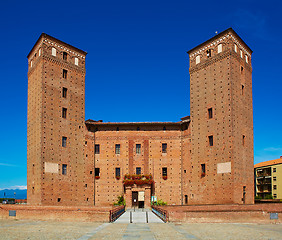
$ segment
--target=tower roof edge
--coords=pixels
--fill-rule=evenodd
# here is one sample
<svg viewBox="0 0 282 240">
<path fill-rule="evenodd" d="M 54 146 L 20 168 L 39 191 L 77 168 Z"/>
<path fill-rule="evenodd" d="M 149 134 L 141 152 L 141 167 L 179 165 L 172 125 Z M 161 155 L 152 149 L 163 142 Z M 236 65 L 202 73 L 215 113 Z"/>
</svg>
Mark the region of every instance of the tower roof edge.
<svg viewBox="0 0 282 240">
<path fill-rule="evenodd" d="M 58 39 L 47 34 L 43 32 L 42 32 L 38 39 L 32 48 L 27 56 L 28 59 L 33 50 L 43 37 L 44 37 L 57 42 L 73 49 L 86 56 L 87 54 L 87 52 L 73 46 Z"/>
<path fill-rule="evenodd" d="M 231 27 L 223 31 L 211 38 L 197 46 L 193 48 L 186 52 L 189 54 L 199 48 L 200 48 L 210 42 L 225 35 L 226 33 L 230 32 L 234 34 L 246 47 L 252 54 L 253 51 L 251 49 L 242 39 L 233 29 L 233 27 L 232 29 Z"/>
</svg>

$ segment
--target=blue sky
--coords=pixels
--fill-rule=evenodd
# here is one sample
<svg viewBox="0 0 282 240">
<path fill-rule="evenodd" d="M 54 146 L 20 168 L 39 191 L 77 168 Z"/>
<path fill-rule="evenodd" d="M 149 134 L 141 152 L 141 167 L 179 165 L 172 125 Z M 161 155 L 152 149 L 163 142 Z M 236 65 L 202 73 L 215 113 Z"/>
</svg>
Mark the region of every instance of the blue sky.
<svg viewBox="0 0 282 240">
<path fill-rule="evenodd" d="M 281 98 L 282 93 L 281 84 L 282 23 L 281 16 L 282 3 L 278 1 L 173 1 L 131 1 L 51 1 L 46 2 L 34 1 L 7 1 L 1 2 L 0 15 L 1 27 L 1 90 L 0 99 L 1 107 L 0 130 L 0 189 L 26 186 L 26 136 L 27 104 L 27 55 L 42 32 L 46 33 L 88 52 L 86 63 L 86 119 L 102 119 L 106 121 L 177 121 L 182 117 L 190 114 L 189 107 L 189 87 L 188 56 L 187 51 L 223 30 L 232 27 L 254 51 L 252 59 L 253 69 L 254 140 L 254 149 L 255 163 L 278 158 L 282 155 Z"/>
</svg>

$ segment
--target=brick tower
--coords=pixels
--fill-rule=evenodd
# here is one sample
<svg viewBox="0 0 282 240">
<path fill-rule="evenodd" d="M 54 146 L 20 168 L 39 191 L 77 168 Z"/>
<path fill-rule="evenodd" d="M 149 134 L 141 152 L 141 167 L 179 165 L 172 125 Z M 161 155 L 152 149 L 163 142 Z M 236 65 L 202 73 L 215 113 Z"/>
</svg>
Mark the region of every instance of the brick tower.
<svg viewBox="0 0 282 240">
<path fill-rule="evenodd" d="M 190 67 L 191 141 L 191 165 L 190 175 L 191 181 L 189 199 L 189 204 L 224 204 L 228 203 L 249 204 L 253 203 L 254 194 L 253 179 L 253 122 L 252 99 L 252 74 L 251 57 L 252 51 L 236 33 L 231 27 L 189 51 Z"/>
<path fill-rule="evenodd" d="M 81 180 L 84 175 L 84 143 L 85 111 L 85 57 L 87 53 L 48 35 L 43 33 L 39 38 L 27 57 L 28 59 L 28 99 L 27 144 L 27 184 L 28 204 L 37 205 L 82 205 L 80 196 L 83 192 Z"/>
</svg>

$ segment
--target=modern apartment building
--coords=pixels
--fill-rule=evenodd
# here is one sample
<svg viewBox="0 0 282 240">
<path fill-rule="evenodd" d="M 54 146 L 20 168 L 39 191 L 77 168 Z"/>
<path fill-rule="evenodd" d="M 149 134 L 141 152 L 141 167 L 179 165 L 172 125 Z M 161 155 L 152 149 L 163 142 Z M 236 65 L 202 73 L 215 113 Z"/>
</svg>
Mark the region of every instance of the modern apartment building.
<svg viewBox="0 0 282 240">
<path fill-rule="evenodd" d="M 255 195 L 263 199 L 268 198 L 271 196 L 275 199 L 282 199 L 282 156 L 278 159 L 272 160 L 259 163 L 254 165 L 255 179 Z"/>
</svg>

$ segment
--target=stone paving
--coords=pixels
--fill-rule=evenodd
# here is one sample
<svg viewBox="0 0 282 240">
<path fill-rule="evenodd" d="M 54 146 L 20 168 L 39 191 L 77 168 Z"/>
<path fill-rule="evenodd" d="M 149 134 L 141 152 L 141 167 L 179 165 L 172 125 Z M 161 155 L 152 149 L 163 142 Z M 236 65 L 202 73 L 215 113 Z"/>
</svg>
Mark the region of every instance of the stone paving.
<svg viewBox="0 0 282 240">
<path fill-rule="evenodd" d="M 155 240 L 163 239 L 167 240 L 171 239 L 176 240 L 190 239 L 214 240 L 212 239 L 233 240 L 247 240 L 251 239 L 262 240 L 282 240 L 282 224 L 252 224 L 242 223 L 238 224 L 226 223 L 154 223 L 103 223 L 81 222 L 64 222 L 44 221 L 22 220 L 15 220 L 9 219 L 7 220 L 0 220 L 0 239 L 10 240 L 21 239 L 39 240 L 43 239 L 62 240 L 60 239 L 79 240 L 100 240 L 113 239 L 131 240 L 139 239 L 150 240 L 157 239 Z"/>
</svg>

